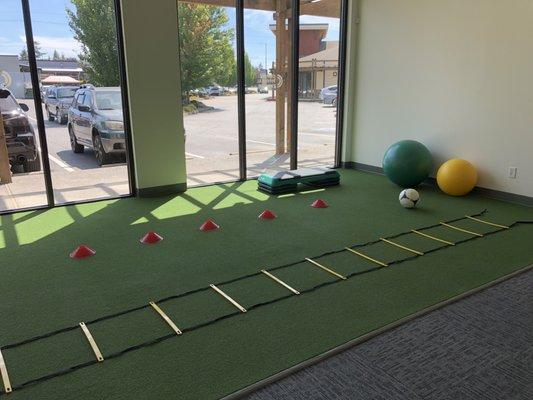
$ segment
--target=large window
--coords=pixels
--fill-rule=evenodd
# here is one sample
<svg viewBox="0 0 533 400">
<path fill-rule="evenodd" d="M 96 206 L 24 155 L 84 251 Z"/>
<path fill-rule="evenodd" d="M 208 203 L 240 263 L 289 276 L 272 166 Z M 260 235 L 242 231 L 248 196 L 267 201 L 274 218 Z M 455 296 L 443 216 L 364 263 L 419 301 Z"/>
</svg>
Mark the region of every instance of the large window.
<svg viewBox="0 0 533 400">
<path fill-rule="evenodd" d="M 28 105 L 18 111 L 34 137 L 35 146 L 27 145 L 25 154 L 16 154 L 12 139 L 8 138 L 9 169 L 11 183 L 0 185 L 0 211 L 45 205 L 60 204 L 129 195 L 131 191 L 127 161 L 127 133 L 124 127 L 123 107 L 114 0 L 96 0 L 89 2 L 78 0 L 57 0 L 44 2 L 37 0 L 9 0 L 2 3 L 2 8 L 0 37 L 10 39 L 0 41 L 0 65 L 5 87 L 17 101 Z M 0 104 L 3 115 L 7 109 L 5 104 Z M 9 120 L 3 124 L 10 130 Z"/>
<path fill-rule="evenodd" d="M 256 176 L 268 170 L 290 169 L 291 152 L 298 155 L 298 167 L 334 165 L 337 130 L 339 84 L 341 7 L 345 0 L 299 0 L 300 12 L 297 24 L 293 23 L 293 6 L 297 1 L 277 0 L 259 2 L 250 0 L 236 1 L 234 7 L 227 7 L 227 3 L 215 0 L 178 1 L 181 55 L 181 70 L 185 116 L 189 185 L 202 184 Z M 239 103 L 237 93 L 237 48 L 242 41 L 244 50 L 242 59 L 244 102 Z M 294 79 L 298 79 L 298 101 L 294 102 L 291 90 Z M 239 115 L 244 113 L 244 135 L 239 136 Z M 296 78 L 293 58 L 296 51 L 298 55 L 298 73 Z M 293 47 L 293 32 L 298 33 L 299 49 Z M 246 161 L 245 176 L 239 168 L 239 158 Z M 242 36 L 238 36 L 240 11 L 243 17 Z M 228 74 L 232 76 L 227 88 L 220 84 Z M 298 147 L 292 150 L 291 145 L 294 135 L 298 135 Z M 299 127 L 295 133 L 292 121 L 297 114 Z M 191 75 L 203 78 L 190 85 Z M 211 40 L 204 39 L 204 30 L 208 30 Z M 201 32 L 193 41 L 192 32 Z M 221 68 L 226 71 L 219 79 L 215 73 L 221 74 Z M 211 91 L 218 86 L 222 92 Z M 224 50 L 219 46 L 224 42 Z"/>
</svg>

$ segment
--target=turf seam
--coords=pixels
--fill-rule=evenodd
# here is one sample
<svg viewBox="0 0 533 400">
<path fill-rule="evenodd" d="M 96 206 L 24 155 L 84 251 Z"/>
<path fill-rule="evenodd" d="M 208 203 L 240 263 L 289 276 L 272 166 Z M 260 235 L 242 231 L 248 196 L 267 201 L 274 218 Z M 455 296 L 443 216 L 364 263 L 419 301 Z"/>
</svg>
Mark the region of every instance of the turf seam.
<svg viewBox="0 0 533 400">
<path fill-rule="evenodd" d="M 64 375 L 74 372 L 78 370 L 98 363 L 97 359 L 81 363 L 59 371 L 12 386 L 12 390 L 17 390 Z M 113 359 L 135 350 L 152 346 L 179 335 L 172 333 L 124 349 L 114 353 L 107 354 L 105 359 Z M 1 347 L 0 350 L 12 349 L 39 340 L 77 329 L 78 325 L 55 331 Z M 345 275 L 347 279 L 379 270 L 421 257 L 418 254 L 389 262 L 387 266 L 377 266 Z M 182 329 L 182 333 L 194 331 L 242 314 L 241 312 L 234 312 Z M 149 304 L 101 317 L 86 323 L 87 325 L 107 320 L 149 307 Z M 294 294 L 290 294 L 246 307 L 248 311 L 252 310 L 298 296 Z M 160 299 L 155 303 L 160 303 L 211 289 L 209 286 L 192 290 Z M 306 294 L 342 281 L 344 279 L 337 278 L 300 291 L 301 294 Z M 487 236 L 502 232 L 521 224 L 533 224 L 533 221 L 516 221 L 505 228 L 496 229 L 483 234 Z M 256 273 L 246 275 L 216 284 L 220 286 L 261 275 L 260 271 Z M 275 271 L 305 262 L 305 259 L 269 269 L 266 271 Z M 345 249 L 322 253 L 321 255 L 311 258 L 316 259 L 343 252 Z M 382 240 L 375 240 L 360 244 L 354 245 L 349 248 L 358 248 L 378 243 Z M 455 246 L 481 238 L 475 236 L 454 242 Z M 446 244 L 424 252 L 426 254 L 454 246 Z M 386 237 L 392 239 L 411 233 L 409 231 Z M 440 226 L 440 223 L 422 228 L 416 230 L 425 230 Z M 470 215 L 474 217 L 485 214 L 488 210 L 484 209 L 481 213 Z M 466 217 L 445 221 L 448 223 L 466 219 Z M 0 390 L 0 396 L 7 394 Z"/>
</svg>

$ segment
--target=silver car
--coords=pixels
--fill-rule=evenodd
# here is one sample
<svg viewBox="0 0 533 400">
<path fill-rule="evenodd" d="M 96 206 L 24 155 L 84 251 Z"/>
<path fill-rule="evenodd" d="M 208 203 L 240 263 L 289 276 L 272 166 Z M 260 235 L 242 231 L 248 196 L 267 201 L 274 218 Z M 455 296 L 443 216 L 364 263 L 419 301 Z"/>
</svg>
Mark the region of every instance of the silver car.
<svg viewBox="0 0 533 400">
<path fill-rule="evenodd" d="M 332 86 L 326 87 L 322 89 L 319 96 L 320 100 L 322 100 L 324 104 L 336 106 L 337 102 L 337 85 Z"/>
</svg>

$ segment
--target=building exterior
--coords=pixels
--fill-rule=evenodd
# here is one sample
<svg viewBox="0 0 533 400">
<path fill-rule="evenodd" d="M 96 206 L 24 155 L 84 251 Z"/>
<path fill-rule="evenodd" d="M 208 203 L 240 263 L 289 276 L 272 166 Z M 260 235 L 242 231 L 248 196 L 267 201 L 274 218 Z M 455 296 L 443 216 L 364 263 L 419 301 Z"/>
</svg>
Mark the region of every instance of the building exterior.
<svg viewBox="0 0 533 400">
<path fill-rule="evenodd" d="M 339 41 L 325 41 L 330 24 L 325 23 L 323 24 L 300 24 L 299 63 L 299 99 L 318 100 L 321 89 L 325 87 L 337 85 L 339 50 Z M 270 29 L 276 35 L 276 25 L 271 24 Z"/>
<path fill-rule="evenodd" d="M 322 88 L 335 85 L 337 84 L 338 78 L 339 41 L 331 41 L 321 43 L 325 45 L 325 49 L 301 58 L 299 62 L 299 85 L 301 98 L 317 99 Z"/>
<path fill-rule="evenodd" d="M 31 79 L 28 61 L 20 60 L 18 55 L 0 55 L 0 86 L 5 86 L 13 93 L 16 98 L 22 98 L 31 97 L 32 90 Z M 62 82 L 66 80 L 62 77 L 67 77 L 72 79 L 67 79 L 74 84 L 79 84 L 83 79 L 83 70 L 77 61 L 37 60 L 38 70 L 40 81 L 51 78 L 58 77 L 57 82 Z"/>
<path fill-rule="evenodd" d="M 24 98 L 26 86 L 25 84 L 24 75 L 20 70 L 18 55 L 0 55 L 0 86 L 4 86 L 11 91 L 16 98 Z"/>
<path fill-rule="evenodd" d="M 83 79 L 83 70 L 80 66 L 79 62 L 75 60 L 37 60 L 37 64 L 40 80 L 46 79 L 51 76 L 68 76 L 79 81 Z M 29 66 L 28 61 L 20 61 L 20 70 L 29 76 Z"/>
</svg>

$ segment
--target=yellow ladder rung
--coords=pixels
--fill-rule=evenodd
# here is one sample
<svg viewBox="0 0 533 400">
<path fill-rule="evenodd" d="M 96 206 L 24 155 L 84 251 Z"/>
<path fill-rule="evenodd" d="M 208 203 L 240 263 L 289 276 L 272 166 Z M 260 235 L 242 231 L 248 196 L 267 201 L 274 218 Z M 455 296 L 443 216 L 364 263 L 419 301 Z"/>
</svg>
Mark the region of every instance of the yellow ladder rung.
<svg viewBox="0 0 533 400">
<path fill-rule="evenodd" d="M 370 257 L 364 254 L 352 249 L 348 247 L 345 247 L 345 249 L 359 256 L 377 264 L 384 267 L 388 267 L 388 264 L 385 263 Z"/>
<path fill-rule="evenodd" d="M 343 280 L 344 280 L 348 279 L 344 276 L 336 272 L 329 268 L 324 266 L 313 260 L 309 258 L 305 258 L 305 260 L 309 262 L 327 272 Z"/>
<path fill-rule="evenodd" d="M 216 286 L 217 285 L 211 284 L 210 283 L 210 287 L 229 302 L 243 313 L 247 313 L 247 310 L 243 307 L 227 294 Z"/>
<path fill-rule="evenodd" d="M 149 304 L 161 317 L 170 327 L 177 335 L 181 335 L 183 333 L 182 332 L 176 325 L 172 320 L 155 302 L 151 301 L 150 300 Z"/>
<path fill-rule="evenodd" d="M 455 246 L 455 243 L 439 238 L 428 234 L 426 234 L 416 230 L 411 230 L 411 232 L 427 238 L 443 243 L 448 245 Z"/>
<path fill-rule="evenodd" d="M 12 392 L 12 388 L 9 377 L 7 369 L 1 350 L 0 351 L 0 373 L 3 381 L 4 389 L 6 394 Z"/>
<path fill-rule="evenodd" d="M 495 223 L 483 220 L 470 216 L 465 216 L 465 217 L 471 220 L 482 223 L 488 225 L 504 229 L 509 229 L 509 226 L 502 225 Z"/>
<path fill-rule="evenodd" d="M 91 333 L 87 327 L 84 322 L 80 322 L 79 325 L 80 326 L 88 341 L 96 357 L 98 362 L 100 362 L 104 361 L 104 358 L 98 346 Z"/>
<path fill-rule="evenodd" d="M 296 295 L 300 295 L 300 292 L 293 288 L 291 286 L 284 282 L 283 281 L 272 274 L 265 270 L 261 270 L 261 272 L 276 282 L 290 291 Z"/>
<path fill-rule="evenodd" d="M 391 245 L 395 246 L 399 248 L 418 255 L 424 255 L 424 253 L 410 248 L 394 242 L 384 238 L 380 238 L 380 240 Z"/>
<path fill-rule="evenodd" d="M 444 226 L 458 231 L 476 236 L 481 237 L 485 236 L 484 235 L 461 228 L 455 226 L 442 222 L 439 223 Z"/>
</svg>

